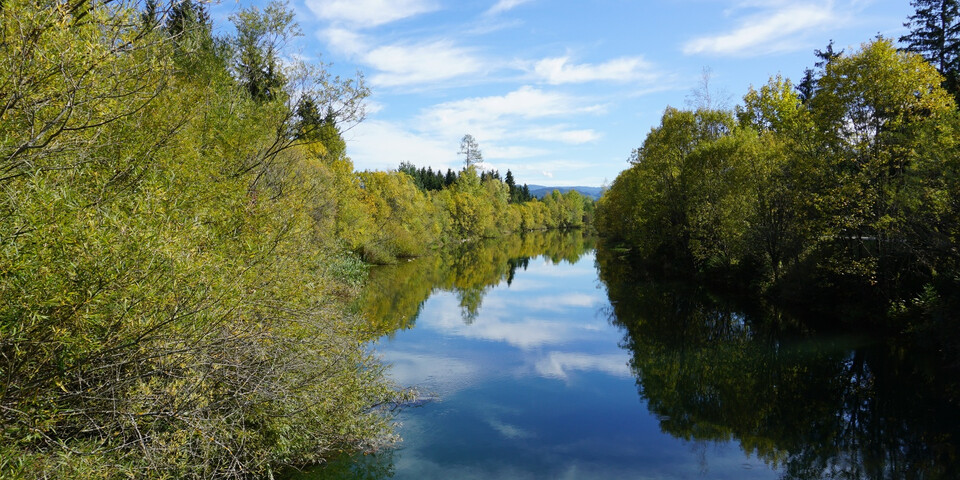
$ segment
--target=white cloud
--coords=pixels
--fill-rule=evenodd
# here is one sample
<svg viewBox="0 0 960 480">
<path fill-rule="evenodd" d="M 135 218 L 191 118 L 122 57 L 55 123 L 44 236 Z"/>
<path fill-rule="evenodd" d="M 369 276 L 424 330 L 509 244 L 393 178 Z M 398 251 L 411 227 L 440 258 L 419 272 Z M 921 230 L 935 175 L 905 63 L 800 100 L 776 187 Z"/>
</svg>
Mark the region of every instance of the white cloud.
<svg viewBox="0 0 960 480">
<path fill-rule="evenodd" d="M 567 129 L 561 125 L 532 125 L 532 121 L 567 115 L 597 113 L 604 111 L 602 106 L 589 104 L 578 98 L 556 92 L 548 92 L 529 86 L 525 86 L 501 96 L 476 97 L 439 104 L 426 110 L 419 118 L 423 130 L 435 131 L 444 136 L 455 137 L 469 131 L 480 141 L 501 141 L 508 139 L 542 140 L 547 141 L 579 141 L 592 136 L 584 130 L 578 131 Z"/>
<path fill-rule="evenodd" d="M 361 55 L 367 48 L 367 43 L 364 37 L 351 30 L 340 28 L 330 28 L 318 32 L 318 38 L 327 42 L 331 49 L 335 50 L 347 55 L 352 56 Z"/>
<path fill-rule="evenodd" d="M 382 111 L 386 107 L 381 103 L 367 98 L 364 102 L 364 110 L 367 115 L 372 115 Z"/>
<path fill-rule="evenodd" d="M 585 308 L 600 304 L 603 300 L 596 295 L 591 295 L 580 293 L 566 293 L 568 294 L 553 296 L 542 296 L 525 299 L 523 304 L 524 308 L 551 311 L 564 311 L 570 308 Z M 581 328 L 592 328 L 590 325 L 582 324 Z"/>
<path fill-rule="evenodd" d="M 548 92 L 529 86 L 523 86 L 518 89 L 501 96 L 476 97 L 440 104 L 432 109 L 431 114 L 444 121 L 454 118 L 461 119 L 476 119 L 499 118 L 505 116 L 517 116 L 527 118 L 538 118 L 575 113 L 598 108 L 594 106 L 588 107 L 578 106 L 575 98 L 557 92 Z"/>
<path fill-rule="evenodd" d="M 653 82 L 660 76 L 652 71 L 652 65 L 641 57 L 624 57 L 597 64 L 571 64 L 569 57 L 557 57 L 555 58 L 547 58 L 536 62 L 533 69 L 536 75 L 553 85 L 599 81 L 630 82 L 638 81 L 645 82 Z"/>
<path fill-rule="evenodd" d="M 414 43 L 399 43 L 376 46 L 366 37 L 352 30 L 337 27 L 333 27 L 318 32 L 318 38 L 327 43 L 331 49 L 350 57 L 378 72 L 370 77 L 371 84 L 379 87 L 416 86 L 429 85 L 459 77 L 480 74 L 487 69 L 485 62 L 475 55 L 473 50 L 458 46 L 450 39 L 439 39 Z"/>
<path fill-rule="evenodd" d="M 531 2 L 531 0 L 499 0 L 495 5 L 490 8 L 487 12 L 488 15 L 492 15 L 504 12 L 512 9 L 520 5 Z"/>
<path fill-rule="evenodd" d="M 343 22 L 363 28 L 377 26 L 421 14 L 437 10 L 439 6 L 432 0 L 307 0 L 306 4 L 311 11 L 322 19 L 337 22 Z"/>
<path fill-rule="evenodd" d="M 372 84 L 385 87 L 429 84 L 478 73 L 484 70 L 484 63 L 475 56 L 471 50 L 457 46 L 448 40 L 437 40 L 429 42 L 414 44 L 396 44 L 377 47 L 361 57 L 365 63 L 380 71 L 371 77 Z"/>
<path fill-rule="evenodd" d="M 509 312 L 504 304 L 498 304 L 498 298 L 495 294 L 485 298 L 479 317 L 471 324 L 465 324 L 460 314 L 459 302 L 455 294 L 444 292 L 435 296 L 431 300 L 437 310 L 429 315 L 422 315 L 418 320 L 418 328 L 424 328 L 459 337 L 505 343 L 524 350 L 528 350 L 550 345 L 560 345 L 583 339 L 585 335 L 596 334 L 592 325 L 582 323 L 533 317 L 519 317 L 514 313 Z M 585 299 L 573 299 L 573 303 L 585 303 Z M 551 311 L 545 307 L 542 311 Z"/>
<path fill-rule="evenodd" d="M 569 144 L 581 144 L 593 142 L 601 138 L 601 134 L 591 129 L 570 129 L 563 125 L 557 125 L 555 126 L 529 129 L 524 132 L 529 137 L 545 141 L 559 142 Z"/>
<path fill-rule="evenodd" d="M 412 122 L 405 122 L 370 119 L 356 126 L 347 134 L 348 152 L 358 169 L 394 169 L 402 161 L 409 161 L 417 165 L 443 169 L 456 167 L 460 164 L 457 154 L 459 139 L 468 132 L 478 139 L 486 159 L 485 168 L 505 167 L 505 161 L 524 159 L 522 165 L 510 164 L 509 168 L 518 171 L 524 168 L 538 173 L 542 170 L 552 171 L 559 164 L 553 146 L 582 144 L 596 141 L 602 136 L 599 132 L 555 121 L 555 117 L 578 116 L 603 112 L 605 108 L 569 95 L 526 86 L 499 96 L 478 97 L 442 103 L 426 109 Z M 370 114 L 376 113 L 381 106 L 374 101 Z"/>
<path fill-rule="evenodd" d="M 733 32 L 712 36 L 700 37 L 687 42 L 683 49 L 685 54 L 709 53 L 727 55 L 752 55 L 806 48 L 803 44 L 797 41 L 797 36 L 812 30 L 828 27 L 835 28 L 843 21 L 842 17 L 836 12 L 832 1 L 821 4 L 777 4 L 777 9 L 748 17 Z"/>
<path fill-rule="evenodd" d="M 550 154 L 549 150 L 538 148 L 519 146 L 502 146 L 493 145 L 484 148 L 484 152 L 487 157 L 504 160 L 530 158 Z"/>
<path fill-rule="evenodd" d="M 518 322 L 509 322 L 494 318 L 485 318 L 469 326 L 464 326 L 461 318 L 456 318 L 458 324 L 451 324 L 447 326 L 449 332 L 463 337 L 502 342 L 519 348 L 526 349 L 547 345 L 563 344 L 572 340 L 571 329 L 561 322 L 533 319 L 524 319 Z"/>
<path fill-rule="evenodd" d="M 396 169 L 402 161 L 408 161 L 420 166 L 429 166 L 446 169 L 456 165 L 458 161 L 456 153 L 457 149 L 456 139 L 452 139 L 448 142 L 440 141 L 409 131 L 398 125 L 386 121 L 368 120 L 357 125 L 346 134 L 349 155 L 354 159 L 357 170 L 375 169 L 380 170 Z"/>
</svg>

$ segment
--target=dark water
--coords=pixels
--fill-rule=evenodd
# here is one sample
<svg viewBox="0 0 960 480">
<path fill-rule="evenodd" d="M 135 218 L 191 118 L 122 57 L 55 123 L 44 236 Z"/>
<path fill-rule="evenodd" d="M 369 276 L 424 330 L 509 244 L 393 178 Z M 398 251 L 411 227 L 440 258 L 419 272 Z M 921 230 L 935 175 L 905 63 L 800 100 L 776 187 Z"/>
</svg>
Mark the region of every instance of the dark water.
<svg viewBox="0 0 960 480">
<path fill-rule="evenodd" d="M 392 377 L 402 386 L 416 386 L 423 394 L 423 402 L 400 413 L 402 444 L 397 450 L 347 458 L 308 473 L 303 478 L 469 479 L 473 478 L 790 479 L 959 479 L 957 439 L 960 428 L 954 384 L 923 352 L 864 336 L 814 334 L 801 323 L 771 309 L 746 309 L 723 301 L 695 286 L 635 280 L 616 253 L 597 249 L 579 233 L 561 235 L 554 232 L 468 246 L 457 251 L 381 269 L 373 273 L 362 307 L 388 333 L 374 347 L 392 367 Z"/>
</svg>

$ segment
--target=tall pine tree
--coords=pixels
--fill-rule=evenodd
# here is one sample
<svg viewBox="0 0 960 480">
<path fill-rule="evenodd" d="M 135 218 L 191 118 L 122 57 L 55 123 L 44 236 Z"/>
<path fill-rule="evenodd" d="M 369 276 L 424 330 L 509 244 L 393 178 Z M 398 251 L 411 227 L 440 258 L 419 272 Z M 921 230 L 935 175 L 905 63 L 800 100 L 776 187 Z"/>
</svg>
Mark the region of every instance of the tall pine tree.
<svg viewBox="0 0 960 480">
<path fill-rule="evenodd" d="M 910 33 L 900 38 L 900 42 L 905 43 L 905 50 L 918 53 L 937 68 L 945 78 L 944 87 L 960 100 L 960 0 L 912 0 L 911 5 L 915 8 L 915 12 L 904 25 L 910 29 Z"/>
</svg>

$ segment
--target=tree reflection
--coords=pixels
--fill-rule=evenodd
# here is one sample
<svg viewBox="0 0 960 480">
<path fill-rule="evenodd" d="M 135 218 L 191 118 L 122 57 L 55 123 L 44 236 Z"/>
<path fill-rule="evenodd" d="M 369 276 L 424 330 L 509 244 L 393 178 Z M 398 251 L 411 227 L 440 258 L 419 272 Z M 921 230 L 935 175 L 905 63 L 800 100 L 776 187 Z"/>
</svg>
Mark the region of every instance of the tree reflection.
<svg viewBox="0 0 960 480">
<path fill-rule="evenodd" d="M 601 247 L 597 251 L 598 268 L 612 305 L 611 321 L 625 330 L 623 346 L 632 352 L 631 368 L 636 377 L 639 394 L 658 417 L 662 431 L 689 441 L 737 441 L 743 450 L 781 469 L 785 479 L 937 479 L 958 478 L 957 440 L 960 421 L 957 406 L 944 398 L 943 385 L 956 380 L 943 375 L 925 353 L 896 342 L 883 342 L 847 337 L 827 339 L 806 330 L 786 315 L 771 308 L 743 309 L 690 284 L 668 284 L 636 278 L 616 252 Z"/>
<path fill-rule="evenodd" d="M 454 245 L 432 255 L 372 269 L 357 308 L 371 321 L 377 336 L 405 329 L 412 328 L 426 299 L 436 291 L 454 292 L 458 298 L 464 323 L 471 324 L 476 318 L 484 297 L 489 290 L 503 282 L 511 284 L 518 269 L 526 269 L 531 258 L 543 256 L 555 264 L 563 262 L 575 263 L 585 254 L 594 248 L 594 240 L 579 230 L 565 231 L 530 232 L 526 234 Z"/>
<path fill-rule="evenodd" d="M 321 468 L 315 468 L 303 472 L 289 471 L 280 477 L 289 480 L 382 480 L 394 477 L 395 473 L 394 458 L 394 450 L 387 449 L 373 453 L 360 453 L 352 455 L 344 455 L 334 459 L 327 463 Z"/>
</svg>

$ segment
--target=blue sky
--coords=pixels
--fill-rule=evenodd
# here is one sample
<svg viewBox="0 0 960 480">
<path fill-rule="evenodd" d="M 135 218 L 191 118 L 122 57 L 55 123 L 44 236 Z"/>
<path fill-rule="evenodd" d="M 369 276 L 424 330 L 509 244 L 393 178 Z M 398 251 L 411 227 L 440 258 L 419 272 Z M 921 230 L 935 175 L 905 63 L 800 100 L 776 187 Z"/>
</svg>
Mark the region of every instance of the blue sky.
<svg viewBox="0 0 960 480">
<path fill-rule="evenodd" d="M 628 166 L 626 159 L 658 122 L 666 106 L 684 107 L 692 102 L 692 91 L 703 83 L 704 71 L 709 70 L 709 90 L 716 104 L 736 105 L 751 85 L 759 86 L 778 73 L 796 81 L 815 60 L 812 50 L 824 48 L 832 38 L 838 48 L 852 50 L 879 34 L 896 39 L 906 31 L 903 24 L 912 11 L 908 1 L 835 0 L 831 1 L 722 0 L 629 1 L 620 0 L 290 0 L 304 34 L 292 48 L 307 60 L 328 63 L 332 72 L 349 77 L 361 70 L 371 91 L 366 120 L 345 132 L 350 157 L 358 170 L 394 170 L 402 160 L 436 169 L 460 168 L 459 143 L 464 134 L 472 134 L 480 145 L 487 169 L 512 170 L 519 184 L 602 186 Z M 222 26 L 228 14 L 248 3 L 225 2 L 212 8 L 215 21 Z"/>
</svg>

